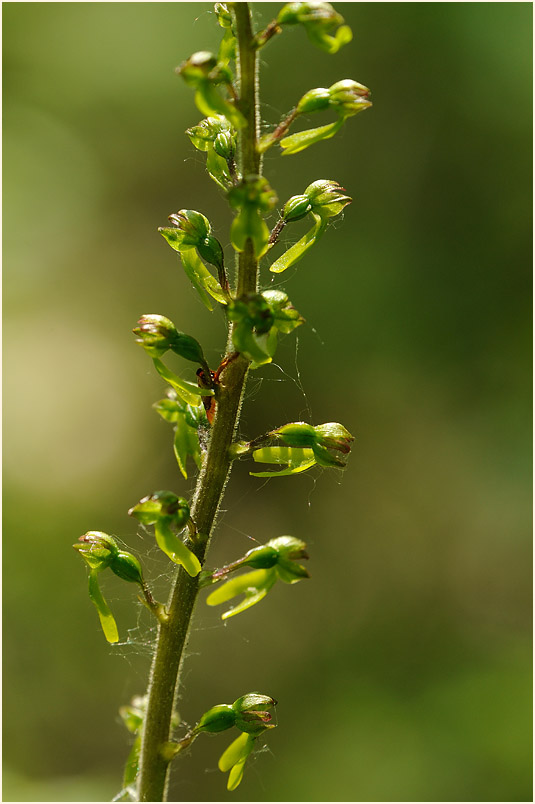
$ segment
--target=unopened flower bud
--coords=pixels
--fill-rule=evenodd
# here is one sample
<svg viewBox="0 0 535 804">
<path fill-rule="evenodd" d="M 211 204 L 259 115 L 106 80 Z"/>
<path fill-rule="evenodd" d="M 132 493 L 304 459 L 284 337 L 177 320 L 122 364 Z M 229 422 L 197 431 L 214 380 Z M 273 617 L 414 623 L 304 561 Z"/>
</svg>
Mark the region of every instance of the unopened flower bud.
<svg viewBox="0 0 535 804">
<path fill-rule="evenodd" d="M 218 60 L 215 54 L 208 51 L 200 51 L 195 53 L 187 60 L 181 64 L 177 71 L 189 86 L 196 88 L 201 81 L 217 79 L 218 69 Z"/>
<path fill-rule="evenodd" d="M 177 331 L 175 326 L 172 321 L 164 316 L 153 314 L 148 314 L 140 317 L 135 328 L 133 330 L 134 334 L 137 335 L 136 342 L 143 346 L 148 353 L 153 357 L 160 357 L 172 347 L 177 335 Z"/>
<path fill-rule="evenodd" d="M 232 705 L 222 704 L 213 707 L 205 713 L 204 713 L 193 731 L 198 732 L 218 733 L 234 726 L 236 722 L 236 713 Z"/>
<path fill-rule="evenodd" d="M 335 422 L 320 425 L 318 425 L 314 428 L 318 439 L 318 443 L 328 448 L 337 450 L 345 454 L 349 453 L 351 448 L 351 444 L 355 439 L 344 426 Z"/>
<path fill-rule="evenodd" d="M 178 527 L 183 527 L 188 521 L 190 517 L 190 512 L 189 505 L 186 499 L 178 496 L 169 491 L 158 491 L 151 495 L 142 498 L 138 504 L 129 509 L 128 514 L 135 517 L 142 523 L 146 525 L 154 524 L 161 521 L 165 521 Z"/>
<path fill-rule="evenodd" d="M 172 321 L 164 316 L 153 314 L 146 314 L 141 317 L 133 331 L 138 337 L 136 341 L 144 348 L 151 357 L 158 358 L 170 349 L 180 356 L 200 365 L 206 364 L 202 348 L 198 341 L 194 338 L 177 330 Z"/>
<path fill-rule="evenodd" d="M 192 210 L 183 209 L 178 212 L 169 215 L 169 220 L 177 227 L 180 237 L 181 245 L 196 247 L 200 242 L 204 240 L 211 230 L 210 224 L 207 218 L 199 212 Z"/>
<path fill-rule="evenodd" d="M 351 116 L 373 105 L 369 100 L 370 90 L 362 84 L 350 79 L 344 79 L 337 82 L 329 87 L 330 105 L 342 113 L 344 117 Z"/>
<path fill-rule="evenodd" d="M 227 160 L 233 158 L 235 153 L 235 143 L 236 135 L 231 132 L 231 130 L 226 130 L 224 131 L 220 131 L 216 136 L 213 143 L 214 150 L 218 155 Z"/>
<path fill-rule="evenodd" d="M 308 559 L 309 557 L 306 548 L 306 543 L 292 536 L 284 535 L 271 540 L 267 543 L 273 547 L 271 548 L 276 550 L 279 557 L 291 560 L 304 559 Z"/>
<path fill-rule="evenodd" d="M 310 201 L 312 211 L 318 214 L 322 217 L 333 217 L 339 214 L 352 200 L 349 196 L 345 194 L 345 189 L 335 181 L 329 180 L 317 180 L 307 187 L 304 193 Z"/>
<path fill-rule="evenodd" d="M 79 538 L 79 542 L 73 546 L 85 560 L 89 567 L 93 570 L 101 571 L 109 566 L 118 554 L 119 550 L 116 542 L 112 537 L 105 533 L 96 531 L 90 531 Z"/>
<path fill-rule="evenodd" d="M 272 716 L 268 709 L 276 705 L 276 701 L 272 697 L 256 693 L 249 693 L 236 700 L 233 704 L 232 707 L 236 714 L 236 719 L 235 724 L 240 730 L 249 734 L 258 734 L 268 728 L 274 727 L 270 723 Z"/>
<path fill-rule="evenodd" d="M 277 569 L 278 575 L 284 582 L 292 584 L 304 578 L 310 578 L 308 570 L 303 565 L 296 563 L 300 559 L 308 559 L 309 556 L 306 550 L 306 545 L 303 541 L 291 536 L 282 536 L 269 541 L 268 543 L 278 552 Z"/>
</svg>

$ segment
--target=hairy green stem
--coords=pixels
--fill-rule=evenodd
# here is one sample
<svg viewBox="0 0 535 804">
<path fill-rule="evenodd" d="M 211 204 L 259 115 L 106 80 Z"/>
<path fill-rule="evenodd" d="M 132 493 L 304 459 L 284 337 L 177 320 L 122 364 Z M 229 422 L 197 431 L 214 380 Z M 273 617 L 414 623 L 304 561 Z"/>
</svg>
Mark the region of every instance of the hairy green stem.
<svg viewBox="0 0 535 804">
<path fill-rule="evenodd" d="M 192 578 L 179 567 L 168 603 L 168 620 L 159 624 L 156 648 L 150 673 L 147 707 L 143 731 L 138 783 L 138 797 L 140 801 L 166 802 L 169 762 L 163 749 L 171 736 L 171 720 L 177 695 L 180 689 L 180 673 L 191 620 L 199 587 L 198 577 Z M 217 407 L 207 452 L 198 479 L 190 512 L 200 535 L 192 549 L 203 564 L 231 468 L 229 448 L 235 437 L 249 365 L 248 361 L 239 356 L 228 363 L 221 375 L 216 397 Z M 257 60 L 248 2 L 230 3 L 235 16 L 238 47 L 239 107 L 248 124 L 239 133 L 239 167 L 243 176 L 261 173 L 261 162 L 257 147 L 258 133 Z M 257 290 L 258 265 L 250 240 L 238 259 L 237 293 L 240 295 Z M 233 351 L 229 336 L 228 356 Z"/>
</svg>

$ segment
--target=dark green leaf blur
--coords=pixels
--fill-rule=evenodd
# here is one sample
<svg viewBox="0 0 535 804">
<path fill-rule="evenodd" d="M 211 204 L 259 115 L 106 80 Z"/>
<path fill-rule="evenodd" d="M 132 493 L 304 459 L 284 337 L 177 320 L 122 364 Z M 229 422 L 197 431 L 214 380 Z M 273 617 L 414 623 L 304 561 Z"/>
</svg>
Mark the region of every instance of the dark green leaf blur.
<svg viewBox="0 0 535 804">
<path fill-rule="evenodd" d="M 265 154 L 265 175 L 279 196 L 278 208 L 318 178 L 339 182 L 353 199 L 306 258 L 281 276 L 262 270 L 263 289 L 283 286 L 307 323 L 281 340 L 274 362 L 255 371 L 245 401 L 240 436 L 247 440 L 291 421 L 342 422 L 356 438 L 346 472 L 317 468 L 301 476 L 266 481 L 248 476 L 255 464 L 241 461 L 232 476 L 208 566 L 223 566 L 255 546 L 287 533 L 308 543 L 310 580 L 275 586 L 265 601 L 224 624 L 201 592 L 191 637 L 180 715 L 191 726 L 209 707 L 258 689 L 277 699 L 276 721 L 236 792 L 228 793 L 217 763 L 226 741 L 207 735 L 174 763 L 173 800 L 210 801 L 530 801 L 531 797 L 531 7 L 530 3 L 346 3 L 338 5 L 355 37 L 333 56 L 315 48 L 299 26 L 288 28 L 261 51 L 262 119 L 268 132 L 308 90 L 351 77 L 371 88 L 374 107 L 347 121 L 336 137 L 284 158 L 276 145 Z M 161 488 L 188 497 L 195 481 L 179 474 L 169 427 L 152 407 L 166 387 L 131 332 L 141 314 L 161 314 L 201 343 L 210 368 L 217 368 L 225 340 L 224 316 L 206 310 L 157 228 L 182 207 L 206 214 L 231 263 L 230 210 L 184 131 L 202 118 L 175 67 L 196 50 L 216 50 L 222 33 L 209 3 L 44 3 L 4 3 L 4 801 L 109 801 L 118 791 L 132 740 L 117 711 L 145 689 L 154 626 L 132 587 L 110 573 L 102 574 L 102 590 L 116 618 L 122 645 L 108 646 L 87 593 L 87 572 L 71 546 L 86 530 L 103 530 L 139 557 L 157 595 L 164 596 L 171 568 L 147 529 L 126 514 L 139 499 Z M 274 18 L 281 4 L 255 3 L 258 27 Z M 194 367 L 172 356 L 173 370 L 195 382 Z M 302 236 L 307 221 L 286 227 L 282 240 Z"/>
</svg>

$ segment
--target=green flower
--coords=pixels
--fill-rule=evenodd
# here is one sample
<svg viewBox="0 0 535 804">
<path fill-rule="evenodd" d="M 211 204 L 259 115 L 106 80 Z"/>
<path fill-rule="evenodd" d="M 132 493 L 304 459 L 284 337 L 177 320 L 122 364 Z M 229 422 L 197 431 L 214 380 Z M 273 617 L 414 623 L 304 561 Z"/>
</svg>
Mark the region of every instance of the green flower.
<svg viewBox="0 0 535 804">
<path fill-rule="evenodd" d="M 79 538 L 79 542 L 73 546 L 80 554 L 90 568 L 89 577 L 89 595 L 91 600 L 96 607 L 104 634 L 108 642 L 115 643 L 119 641 L 117 625 L 109 607 L 101 592 L 98 581 L 98 574 L 108 567 L 119 577 L 123 580 L 139 584 L 146 594 L 146 589 L 143 578 L 141 565 L 138 559 L 132 554 L 119 549 L 116 541 L 106 533 L 91 530 Z"/>
<path fill-rule="evenodd" d="M 197 291 L 206 307 L 212 311 L 211 297 L 222 304 L 226 304 L 228 300 L 228 282 L 225 270 L 223 249 L 220 243 L 211 233 L 211 225 L 207 218 L 197 211 L 184 209 L 168 216 L 174 227 L 159 227 L 158 231 L 175 251 L 180 253 L 182 263 L 186 274 Z M 218 280 L 213 277 L 200 258 L 217 268 Z"/>
<path fill-rule="evenodd" d="M 198 558 L 173 531 L 172 526 L 182 530 L 187 524 L 192 531 L 194 528 L 190 515 L 189 504 L 185 499 L 176 495 L 169 491 L 159 491 L 145 497 L 128 511 L 129 515 L 133 516 L 146 525 L 154 525 L 156 542 L 162 551 L 175 563 L 182 566 L 192 578 L 200 572 L 201 566 Z"/>
<path fill-rule="evenodd" d="M 281 273 L 299 262 L 308 251 L 317 243 L 324 233 L 327 227 L 329 218 L 339 215 L 352 200 L 346 193 L 345 189 L 334 180 L 317 180 L 308 186 L 303 194 L 291 197 L 286 203 L 283 209 L 281 221 L 278 225 L 280 229 L 284 224 L 302 219 L 306 214 L 311 214 L 315 225 L 303 237 L 280 256 L 270 267 L 270 272 Z"/>
<path fill-rule="evenodd" d="M 257 294 L 248 294 L 239 299 L 232 300 L 228 306 L 228 319 L 235 323 L 232 332 L 233 344 L 236 350 L 253 362 L 253 368 L 271 362 L 276 350 L 278 334 L 288 334 L 304 322 L 303 318 L 290 303 L 287 296 L 283 291 L 272 290 Z"/>
<path fill-rule="evenodd" d="M 238 214 L 234 219 L 231 227 L 230 236 L 232 244 L 236 251 L 241 252 L 245 250 L 247 241 L 251 240 L 255 256 L 260 257 L 267 251 L 269 244 L 269 231 L 261 215 L 272 210 L 278 198 L 264 177 L 251 175 L 243 178 L 241 183 L 233 187 L 228 194 L 228 199 L 231 206 L 238 210 Z"/>
<path fill-rule="evenodd" d="M 232 74 L 226 63 L 226 59 L 221 60 L 211 52 L 201 51 L 194 54 L 176 70 L 189 86 L 195 90 L 195 103 L 203 115 L 210 116 L 219 114 L 225 116 L 235 128 L 242 128 L 246 123 L 245 119 L 233 102 L 226 99 L 218 92 L 218 87 L 222 85 L 232 94 L 233 90 L 232 81 Z"/>
<path fill-rule="evenodd" d="M 342 16 L 334 10 L 330 3 L 324 2 L 293 2 L 283 6 L 277 18 L 278 25 L 291 25 L 302 24 L 311 42 L 321 49 L 331 54 L 335 53 L 344 45 L 352 41 L 352 33 L 349 26 L 341 24 L 345 21 Z"/>
<path fill-rule="evenodd" d="M 308 557 L 305 543 L 291 536 L 281 536 L 251 550 L 238 560 L 212 573 L 208 581 L 215 582 L 226 577 L 230 573 L 244 566 L 254 567 L 253 572 L 248 572 L 226 581 L 209 595 L 206 602 L 211 606 L 218 605 L 243 594 L 244 598 L 240 603 L 221 614 L 224 620 L 250 608 L 264 598 L 277 580 L 292 584 L 309 577 L 308 570 L 296 561 Z"/>
<path fill-rule="evenodd" d="M 164 316 L 153 314 L 147 314 L 140 317 L 133 332 L 138 336 L 136 340 L 147 352 L 152 358 L 159 358 L 169 350 L 188 360 L 193 362 L 204 368 L 209 370 L 200 344 L 196 339 L 182 332 L 178 331 L 172 321 Z"/>
</svg>

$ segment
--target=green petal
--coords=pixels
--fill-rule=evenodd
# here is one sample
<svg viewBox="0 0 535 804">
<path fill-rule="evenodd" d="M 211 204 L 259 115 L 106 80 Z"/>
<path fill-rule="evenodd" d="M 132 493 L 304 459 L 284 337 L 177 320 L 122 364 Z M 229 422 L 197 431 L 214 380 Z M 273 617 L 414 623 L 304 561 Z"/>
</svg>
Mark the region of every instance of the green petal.
<svg viewBox="0 0 535 804">
<path fill-rule="evenodd" d="M 129 755 L 126 761 L 123 778 L 123 787 L 127 788 L 135 784 L 139 769 L 139 759 L 141 748 L 141 734 L 135 740 Z"/>
<path fill-rule="evenodd" d="M 191 577 L 195 577 L 201 571 L 201 565 L 198 558 L 187 548 L 177 535 L 175 535 L 165 523 L 159 522 L 155 522 L 155 531 L 156 541 L 161 550 L 175 563 L 182 566 Z"/>
<path fill-rule="evenodd" d="M 217 301 L 222 304 L 226 304 L 228 300 L 223 291 L 219 283 L 206 267 L 197 254 L 195 247 L 180 251 L 183 266 L 186 273 L 191 282 L 198 292 L 207 309 L 212 310 L 213 306 L 209 296 L 211 296 Z"/>
<path fill-rule="evenodd" d="M 206 168 L 210 176 L 218 185 L 222 189 L 227 191 L 229 185 L 232 181 L 229 172 L 226 160 L 217 154 L 216 153 L 211 143 L 207 149 Z"/>
<path fill-rule="evenodd" d="M 318 142 L 328 139 L 334 136 L 343 125 L 344 118 L 340 117 L 336 122 L 320 127 L 296 133 L 284 138 L 280 141 L 280 145 L 283 150 L 283 155 L 294 154 L 299 152 Z"/>
<path fill-rule="evenodd" d="M 268 332 L 261 335 L 256 335 L 253 331 L 251 327 L 246 321 L 236 323 L 234 327 L 232 335 L 234 348 L 258 366 L 271 362 L 272 358 L 267 352 L 268 340 Z"/>
<path fill-rule="evenodd" d="M 350 27 L 346 25 L 342 25 L 334 35 L 326 34 L 320 30 L 316 31 L 311 25 L 307 31 L 310 41 L 318 47 L 331 55 L 337 53 L 340 48 L 351 41 L 352 41 L 353 35 Z"/>
<path fill-rule="evenodd" d="M 228 580 L 213 591 L 208 597 L 206 601 L 208 605 L 213 606 L 226 602 L 234 597 L 238 595 L 247 593 L 249 591 L 254 594 L 268 583 L 272 571 L 268 569 L 259 569 L 235 577 Z"/>
<path fill-rule="evenodd" d="M 165 421 L 172 423 L 176 423 L 184 413 L 181 405 L 176 399 L 165 398 L 153 404 L 153 407 Z"/>
<path fill-rule="evenodd" d="M 312 450 L 307 448 L 281 447 L 266 447 L 253 451 L 253 459 L 257 462 L 264 463 L 287 464 L 287 469 L 266 472 L 250 473 L 253 477 L 269 477 L 286 476 L 299 473 L 305 471 L 315 465 L 316 459 Z"/>
<path fill-rule="evenodd" d="M 221 615 L 221 619 L 225 620 L 246 610 L 262 600 L 267 594 L 270 587 L 268 587 L 258 591 L 257 593 L 251 594 L 246 594 L 245 598 L 239 603 L 226 611 Z"/>
<path fill-rule="evenodd" d="M 98 612 L 102 629 L 106 638 L 109 643 L 117 643 L 119 640 L 118 629 L 114 618 L 101 592 L 98 583 L 97 572 L 92 570 L 89 574 L 89 594 L 90 598 L 96 607 Z"/>
<path fill-rule="evenodd" d="M 164 365 L 161 360 L 157 358 L 153 358 L 154 365 L 157 371 L 166 382 L 173 387 L 179 397 L 187 403 L 195 407 L 199 404 L 199 397 L 202 395 L 213 395 L 213 393 L 207 393 L 208 389 L 201 389 L 196 385 L 187 381 L 182 380 Z"/>
<path fill-rule="evenodd" d="M 187 479 L 186 463 L 189 452 L 189 441 L 188 434 L 186 430 L 187 426 L 183 419 L 181 423 L 177 424 L 175 431 L 173 446 L 176 459 L 180 470 L 184 478 Z"/>
<path fill-rule="evenodd" d="M 246 759 L 244 759 L 234 765 L 230 772 L 227 783 L 227 790 L 232 791 L 238 787 L 242 780 L 244 771 L 244 767 Z"/>
<path fill-rule="evenodd" d="M 314 227 L 272 264 L 270 267 L 271 272 L 279 273 L 296 264 L 319 239 L 325 230 L 327 225 L 327 219 L 323 220 L 318 216 L 314 214 L 315 222 Z"/>
<path fill-rule="evenodd" d="M 221 756 L 218 762 L 219 769 L 223 772 L 227 772 L 238 762 L 247 757 L 251 750 L 247 750 L 250 736 L 246 733 L 242 733 L 226 749 Z"/>
</svg>

